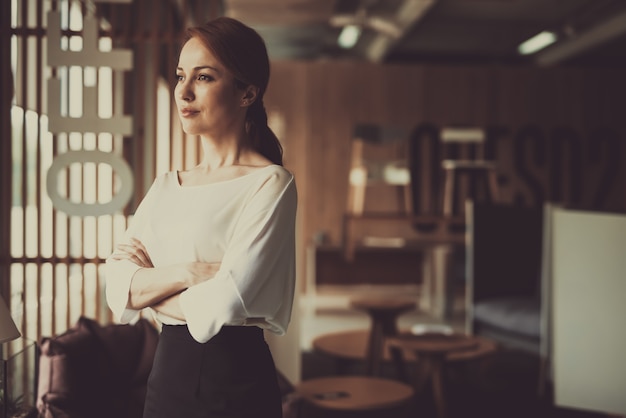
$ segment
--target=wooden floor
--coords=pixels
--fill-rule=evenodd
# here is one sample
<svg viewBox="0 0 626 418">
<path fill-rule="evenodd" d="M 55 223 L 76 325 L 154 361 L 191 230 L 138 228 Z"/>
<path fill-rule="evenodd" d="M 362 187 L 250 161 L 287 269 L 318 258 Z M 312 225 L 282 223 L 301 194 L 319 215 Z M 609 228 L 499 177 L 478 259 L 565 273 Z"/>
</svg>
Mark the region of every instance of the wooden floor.
<svg viewBox="0 0 626 418">
<path fill-rule="evenodd" d="M 525 353 L 501 350 L 484 361 L 459 365 L 448 371 L 446 378 L 446 395 L 448 402 L 449 418 L 472 418 L 477 417 L 492 418 L 599 418 L 607 415 L 557 408 L 553 406 L 549 396 L 537 396 L 537 386 L 539 365 L 537 359 Z M 369 325 L 369 318 L 363 313 L 349 309 L 347 302 L 355 293 L 339 290 L 316 295 L 315 302 L 306 301 L 301 320 L 302 379 L 336 375 L 334 360 L 312 350 L 312 341 L 317 336 L 329 332 L 354 329 L 366 329 Z M 398 319 L 399 328 L 407 328 L 417 323 L 436 324 L 446 324 L 461 332 L 464 328 L 464 313 L 461 300 L 451 318 L 445 321 L 439 320 L 419 310 L 404 314 Z M 412 417 L 436 417 L 429 387 L 415 396 Z M 350 363 L 346 373 L 364 374 L 364 365 L 359 362 Z M 395 369 L 389 365 L 384 365 L 382 375 L 394 379 L 398 376 Z M 406 297 L 419 297 L 418 292 L 405 288 L 396 293 Z M 356 290 L 359 295 L 368 293 L 381 294 L 373 288 Z"/>
</svg>

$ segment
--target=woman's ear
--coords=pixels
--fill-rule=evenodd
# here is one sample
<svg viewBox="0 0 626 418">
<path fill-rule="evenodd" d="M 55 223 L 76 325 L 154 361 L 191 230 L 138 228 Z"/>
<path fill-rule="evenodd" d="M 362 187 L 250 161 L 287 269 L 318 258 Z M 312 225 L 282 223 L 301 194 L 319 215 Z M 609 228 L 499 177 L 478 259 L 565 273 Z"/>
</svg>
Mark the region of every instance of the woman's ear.
<svg viewBox="0 0 626 418">
<path fill-rule="evenodd" d="M 257 97 L 259 92 L 259 88 L 253 85 L 250 85 L 246 87 L 244 94 L 241 101 L 241 107 L 245 107 L 249 106 L 253 104 Z"/>
</svg>

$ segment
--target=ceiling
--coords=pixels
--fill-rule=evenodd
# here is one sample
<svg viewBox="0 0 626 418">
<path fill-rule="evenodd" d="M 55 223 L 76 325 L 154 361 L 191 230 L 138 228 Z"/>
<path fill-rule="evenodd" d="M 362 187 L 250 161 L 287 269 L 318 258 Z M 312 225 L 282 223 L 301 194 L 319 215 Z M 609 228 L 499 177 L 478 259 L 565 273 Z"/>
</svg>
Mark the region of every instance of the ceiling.
<svg viewBox="0 0 626 418">
<path fill-rule="evenodd" d="M 353 59 L 387 63 L 445 62 L 450 63 L 492 63 L 544 65 L 626 66 L 626 0 L 220 0 L 219 6 L 223 14 L 237 18 L 258 30 L 266 41 L 272 59 L 320 60 Z M 531 56 L 520 56 L 516 49 L 521 42 L 545 29 L 558 32 L 558 42 Z M 338 47 L 337 41 L 341 28 L 332 23 L 346 24 L 349 20 L 363 28 L 356 46 L 350 49 Z M 192 2 L 204 0 L 186 0 Z"/>
</svg>

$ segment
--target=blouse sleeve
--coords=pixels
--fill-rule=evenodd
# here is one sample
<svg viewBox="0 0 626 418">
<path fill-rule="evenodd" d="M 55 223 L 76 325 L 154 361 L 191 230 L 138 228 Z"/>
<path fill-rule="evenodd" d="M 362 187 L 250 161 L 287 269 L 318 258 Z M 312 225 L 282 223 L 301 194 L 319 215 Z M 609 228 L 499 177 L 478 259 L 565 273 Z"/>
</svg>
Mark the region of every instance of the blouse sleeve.
<svg viewBox="0 0 626 418">
<path fill-rule="evenodd" d="M 261 322 L 263 326 L 278 334 L 285 333 L 291 313 L 295 283 L 295 222 L 297 195 L 294 179 L 287 171 L 276 173 L 265 182 L 249 201 L 236 225 L 233 235 L 225 252 L 220 269 L 214 278 L 192 287 L 181 293 L 181 306 L 191 335 L 199 342 L 205 342 L 218 333 L 224 324 L 241 325 Z"/>
<path fill-rule="evenodd" d="M 131 281 L 134 275 L 141 267 L 127 260 L 115 260 L 111 257 L 117 252 L 114 252 L 107 258 L 104 270 L 106 288 L 105 292 L 108 305 L 112 311 L 116 320 L 122 323 L 128 323 L 133 321 L 141 311 L 127 308 Z M 138 207 L 123 237 L 122 242 L 130 242 L 130 238 L 136 238 L 141 240 L 143 232 L 148 221 L 148 214 L 153 203 L 158 181 L 158 178 L 152 185 L 148 192 Z"/>
</svg>

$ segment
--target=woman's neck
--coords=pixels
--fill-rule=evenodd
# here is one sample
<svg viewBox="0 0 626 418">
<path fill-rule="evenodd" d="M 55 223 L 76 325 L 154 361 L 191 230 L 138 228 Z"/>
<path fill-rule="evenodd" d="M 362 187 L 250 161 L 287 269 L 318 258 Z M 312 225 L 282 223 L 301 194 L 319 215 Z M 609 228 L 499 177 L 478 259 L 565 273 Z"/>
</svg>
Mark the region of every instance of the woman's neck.
<svg viewBox="0 0 626 418">
<path fill-rule="evenodd" d="M 213 138 L 202 136 L 201 141 L 203 152 L 203 158 L 198 167 L 208 170 L 216 169 L 222 167 L 245 164 L 249 157 L 250 151 L 244 144 L 243 137 L 239 135 L 235 135 L 227 139 L 216 140 Z"/>
</svg>

